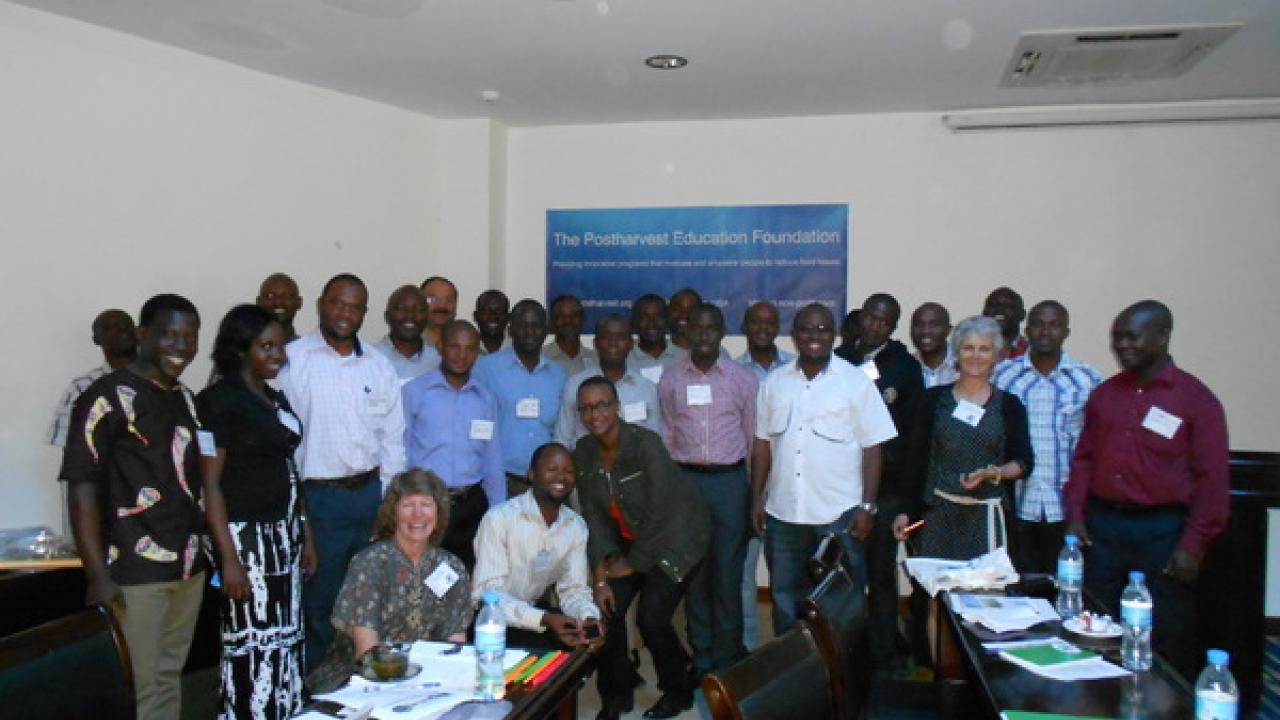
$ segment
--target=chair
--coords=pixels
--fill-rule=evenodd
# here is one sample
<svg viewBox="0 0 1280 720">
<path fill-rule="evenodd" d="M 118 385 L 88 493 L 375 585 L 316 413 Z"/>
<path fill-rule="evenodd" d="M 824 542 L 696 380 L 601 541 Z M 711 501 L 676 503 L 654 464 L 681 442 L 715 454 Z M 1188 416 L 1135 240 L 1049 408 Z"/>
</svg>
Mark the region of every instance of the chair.
<svg viewBox="0 0 1280 720">
<path fill-rule="evenodd" d="M 74 614 L 0 639 L 0 696 L 5 706 L 27 720 L 72 720 L 95 718 L 130 720 L 136 717 L 135 697 L 131 663 L 121 630 L 106 606 L 95 604 Z"/>
<path fill-rule="evenodd" d="M 837 700 L 831 693 L 832 680 L 812 629 L 802 620 L 781 636 L 764 643 L 744 659 L 723 671 L 704 676 L 701 683 L 711 715 L 717 720 L 791 720 L 795 718 L 814 720 L 838 717 Z"/>
<path fill-rule="evenodd" d="M 866 659 L 869 655 L 865 592 L 855 586 L 841 550 L 837 557 L 825 564 L 823 576 L 813 592 L 799 602 L 799 615 L 811 628 L 820 649 L 829 664 L 832 683 L 832 695 L 837 699 L 836 706 L 840 713 L 835 717 L 856 718 L 864 712 L 870 692 L 870 674 Z"/>
</svg>

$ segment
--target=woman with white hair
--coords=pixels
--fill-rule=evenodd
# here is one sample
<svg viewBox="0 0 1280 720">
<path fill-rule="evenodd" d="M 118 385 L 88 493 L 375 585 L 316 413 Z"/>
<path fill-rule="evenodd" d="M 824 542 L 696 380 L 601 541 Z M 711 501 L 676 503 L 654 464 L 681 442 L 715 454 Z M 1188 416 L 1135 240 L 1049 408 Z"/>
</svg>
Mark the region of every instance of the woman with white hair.
<svg viewBox="0 0 1280 720">
<path fill-rule="evenodd" d="M 975 315 L 956 325 L 951 340 L 959 374 L 955 383 L 928 389 L 917 408 L 909 442 L 904 479 L 909 485 L 908 496 L 917 502 L 913 515 L 925 520 L 916 549 L 921 556 L 967 560 L 1009 543 L 1005 511 L 1012 507 L 1012 482 L 1029 475 L 1033 461 L 1026 410 L 1018 398 L 997 389 L 989 379 L 1004 343 L 1000 326 L 990 318 Z M 901 540 L 911 520 L 905 513 L 894 519 L 894 532 Z"/>
</svg>

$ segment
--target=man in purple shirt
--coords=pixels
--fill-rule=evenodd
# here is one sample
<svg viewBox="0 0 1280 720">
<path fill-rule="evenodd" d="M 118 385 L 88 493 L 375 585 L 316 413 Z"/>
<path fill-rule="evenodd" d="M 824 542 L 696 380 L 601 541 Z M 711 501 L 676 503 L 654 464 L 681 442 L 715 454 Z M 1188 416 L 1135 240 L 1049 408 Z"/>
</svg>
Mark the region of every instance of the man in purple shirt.
<svg viewBox="0 0 1280 720">
<path fill-rule="evenodd" d="M 405 421 L 406 467 L 431 470 L 446 482 L 450 495 L 450 520 L 441 546 L 461 559 L 470 572 L 475 563 L 473 543 L 480 522 L 487 509 L 506 500 L 506 488 L 497 428 L 498 407 L 496 398 L 472 377 L 471 371 L 479 354 L 480 336 L 474 326 L 465 321 L 454 321 L 447 326 L 442 337 L 442 362 L 440 367 L 408 382 L 402 392 Z"/>
<path fill-rule="evenodd" d="M 705 561 L 690 581 L 687 609 L 690 642 L 694 650 L 695 673 L 700 674 L 727 667 L 746 653 L 742 643 L 743 630 L 741 584 L 746 545 L 750 485 L 745 461 L 754 435 L 757 380 L 755 374 L 720 351 L 726 328 L 721 310 L 714 305 L 703 303 L 691 310 L 686 328 L 692 354 L 673 363 L 660 379 L 658 392 L 663 421 L 663 439 L 672 458 L 680 465 L 687 480 L 701 490 L 712 518 L 712 545 Z"/>
</svg>

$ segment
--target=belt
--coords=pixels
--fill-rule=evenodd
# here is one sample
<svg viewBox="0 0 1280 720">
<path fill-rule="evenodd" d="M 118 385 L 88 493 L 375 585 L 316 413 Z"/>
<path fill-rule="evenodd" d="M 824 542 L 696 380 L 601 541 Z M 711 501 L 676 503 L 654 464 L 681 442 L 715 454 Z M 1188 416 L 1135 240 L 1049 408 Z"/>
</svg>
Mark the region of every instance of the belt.
<svg viewBox="0 0 1280 720">
<path fill-rule="evenodd" d="M 451 487 L 448 490 L 451 503 L 456 503 L 468 497 L 474 491 L 481 487 L 481 483 L 476 483 L 469 485 L 455 488 Z"/>
<path fill-rule="evenodd" d="M 352 489 L 360 487 L 379 476 L 379 468 L 376 467 L 370 470 L 343 477 L 335 478 L 307 478 L 305 482 L 327 487 L 333 487 L 347 489 Z"/>
<path fill-rule="evenodd" d="M 742 458 L 732 464 L 708 464 L 686 463 L 682 462 L 678 463 L 681 468 L 688 471 L 703 474 L 715 474 L 727 472 L 743 467 L 746 463 Z"/>
<path fill-rule="evenodd" d="M 1151 515 L 1186 515 L 1188 509 L 1186 505 L 1179 503 L 1152 505 L 1109 501 L 1090 495 L 1088 499 L 1088 504 L 1101 510 L 1117 514 L 1138 516 Z"/>
<path fill-rule="evenodd" d="M 988 552 L 1008 544 L 1006 521 L 1000 497 L 984 498 L 952 494 L 935 488 L 934 492 L 937 497 L 955 504 L 969 506 L 985 506 L 986 510 Z M 995 530 L 997 517 L 999 521 L 999 531 Z"/>
</svg>

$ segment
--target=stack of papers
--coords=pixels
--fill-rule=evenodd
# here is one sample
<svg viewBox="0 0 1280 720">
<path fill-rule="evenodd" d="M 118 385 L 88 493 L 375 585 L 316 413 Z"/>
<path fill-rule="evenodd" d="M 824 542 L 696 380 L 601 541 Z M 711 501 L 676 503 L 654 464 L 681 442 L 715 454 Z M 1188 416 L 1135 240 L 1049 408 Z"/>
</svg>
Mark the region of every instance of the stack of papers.
<svg viewBox="0 0 1280 720">
<path fill-rule="evenodd" d="M 930 558 L 910 558 L 906 560 L 907 571 L 932 597 L 942 590 L 967 589 L 1000 589 L 1019 580 L 1019 575 L 1013 567 L 1005 548 L 1001 547 L 993 551 L 969 561 L 961 561 Z"/>
<path fill-rule="evenodd" d="M 1129 675 L 1128 671 L 1104 660 L 1095 653 L 1087 651 L 1061 639 L 1056 638 L 1039 643 L 1003 650 L 999 653 L 1001 658 L 1041 676 L 1056 680 L 1067 681 L 1122 677 Z"/>
<path fill-rule="evenodd" d="M 1040 623 L 1058 620 L 1059 617 L 1054 608 L 1047 600 L 1039 598 L 1015 597 L 954 593 L 950 595 L 951 609 L 969 623 L 978 624 L 998 633 L 1022 631 Z"/>
<path fill-rule="evenodd" d="M 467 646 L 454 653 L 450 643 L 414 642 L 409 654 L 409 662 L 423 668 L 417 675 L 398 682 L 372 682 L 357 675 L 353 676 L 349 684 L 334 692 L 318 695 L 315 699 L 335 702 L 352 709 L 361 709 L 371 706 L 370 717 L 380 720 L 429 720 L 439 717 L 461 703 L 480 698 L 475 692 L 476 670 L 475 648 Z M 503 659 L 504 669 L 510 669 L 525 659 L 529 653 L 508 648 Z"/>
</svg>

